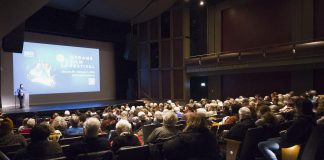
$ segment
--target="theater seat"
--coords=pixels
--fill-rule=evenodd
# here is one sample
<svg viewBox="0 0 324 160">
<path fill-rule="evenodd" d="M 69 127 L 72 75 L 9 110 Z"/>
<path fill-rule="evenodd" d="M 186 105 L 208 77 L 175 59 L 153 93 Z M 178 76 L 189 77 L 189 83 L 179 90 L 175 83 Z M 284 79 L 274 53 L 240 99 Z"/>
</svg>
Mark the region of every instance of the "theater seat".
<svg viewBox="0 0 324 160">
<path fill-rule="evenodd" d="M 144 142 L 146 145 L 147 142 L 146 141 L 148 137 L 153 131 L 154 129 L 161 126 L 160 124 L 147 124 L 149 125 L 145 125 L 142 127 L 143 135 Z"/>
<path fill-rule="evenodd" d="M 296 145 L 286 148 L 281 148 L 281 160 L 297 160 L 298 158 L 299 153 L 301 149 L 301 145 Z"/>
<path fill-rule="evenodd" d="M 321 157 L 319 156 L 324 154 L 322 152 L 324 140 L 324 125 L 320 125 L 315 128 L 314 128 L 311 135 L 308 140 L 302 152 L 301 159 L 302 160 L 307 160 L 324 159 L 324 156 Z"/>
<path fill-rule="evenodd" d="M 1 150 L 0 152 L 0 160 L 10 160 Z"/>
<path fill-rule="evenodd" d="M 118 158 L 116 159 L 121 160 L 149 160 L 150 157 L 149 146 L 145 145 L 144 146 L 124 147 L 120 148 L 117 152 L 116 154 Z"/>
</svg>

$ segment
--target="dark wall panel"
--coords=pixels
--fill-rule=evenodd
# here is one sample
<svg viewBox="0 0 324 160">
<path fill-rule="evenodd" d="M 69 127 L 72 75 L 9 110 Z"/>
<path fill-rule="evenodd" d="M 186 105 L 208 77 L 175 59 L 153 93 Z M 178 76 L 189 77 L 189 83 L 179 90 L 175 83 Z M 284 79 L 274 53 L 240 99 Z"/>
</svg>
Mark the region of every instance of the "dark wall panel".
<svg viewBox="0 0 324 160">
<path fill-rule="evenodd" d="M 148 70 L 143 70 L 141 71 L 140 72 L 140 97 L 149 98 L 148 95 L 149 95 L 150 83 L 150 71 Z"/>
<path fill-rule="evenodd" d="M 222 98 L 224 99 L 228 97 L 237 97 L 241 95 L 246 96 L 254 96 L 255 94 L 259 94 L 263 96 L 265 95 L 269 95 L 271 93 L 275 91 L 279 93 L 287 93 L 291 88 L 291 76 L 290 72 L 267 72 L 263 73 L 253 73 L 243 74 L 223 75 L 222 78 Z"/>
<path fill-rule="evenodd" d="M 170 71 L 162 71 L 162 78 L 161 76 L 162 84 L 162 98 L 166 99 L 170 99 L 171 97 L 171 76 Z"/>
<path fill-rule="evenodd" d="M 291 41 L 291 30 L 292 26 L 291 17 L 291 5 L 289 0 L 281 0 L 261 1 L 255 0 L 249 3 L 232 7 L 222 11 L 222 51 L 228 51 L 244 49 L 273 44 L 283 43 Z"/>
<path fill-rule="evenodd" d="M 161 66 L 164 67 L 169 67 L 171 66 L 170 53 L 170 40 L 163 40 L 161 43 L 161 59 L 162 63 Z"/>
<path fill-rule="evenodd" d="M 184 84 L 182 83 L 184 83 L 183 78 L 183 70 L 174 70 L 173 73 L 173 80 L 174 88 L 173 86 L 174 99 L 183 99 L 183 88 Z"/>
<path fill-rule="evenodd" d="M 317 90 L 318 94 L 324 94 L 324 69 L 317 69 L 319 70 L 314 70 L 314 89 Z"/>
<path fill-rule="evenodd" d="M 322 0 L 314 0 L 314 35 L 315 33 L 314 37 L 317 38 L 323 38 L 324 36 L 324 1 Z"/>
<path fill-rule="evenodd" d="M 151 97 L 154 98 L 159 98 L 159 72 L 158 70 L 154 70 L 152 71 L 151 72 Z"/>
<path fill-rule="evenodd" d="M 176 67 L 182 67 L 183 63 L 183 40 L 181 39 L 175 39 L 173 42 L 173 66 Z"/>
<path fill-rule="evenodd" d="M 182 9 L 177 9 L 179 10 L 175 10 L 173 13 L 173 37 L 178 37 L 183 35 L 182 30 L 183 32 L 182 26 L 183 28 L 183 18 Z"/>
</svg>

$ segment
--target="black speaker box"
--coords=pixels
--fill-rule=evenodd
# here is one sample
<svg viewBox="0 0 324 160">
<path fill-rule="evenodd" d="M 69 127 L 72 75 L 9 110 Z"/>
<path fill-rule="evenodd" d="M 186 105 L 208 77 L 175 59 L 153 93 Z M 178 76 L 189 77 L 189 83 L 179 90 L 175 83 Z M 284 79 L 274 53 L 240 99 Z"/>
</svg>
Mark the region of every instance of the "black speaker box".
<svg viewBox="0 0 324 160">
<path fill-rule="evenodd" d="M 5 52 L 9 52 L 22 53 L 23 47 L 24 37 L 25 23 L 22 24 L 16 28 L 11 32 L 4 37 L 2 43 L 2 47 Z"/>
</svg>

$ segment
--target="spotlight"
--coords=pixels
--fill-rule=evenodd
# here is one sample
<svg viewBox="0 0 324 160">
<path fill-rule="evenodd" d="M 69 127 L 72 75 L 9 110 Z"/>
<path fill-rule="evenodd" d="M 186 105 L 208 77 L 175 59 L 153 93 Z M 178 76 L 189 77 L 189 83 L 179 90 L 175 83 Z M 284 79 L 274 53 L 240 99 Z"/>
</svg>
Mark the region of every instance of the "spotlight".
<svg viewBox="0 0 324 160">
<path fill-rule="evenodd" d="M 200 0 L 199 4 L 200 6 L 204 6 L 205 5 L 205 1 L 204 0 Z"/>
<path fill-rule="evenodd" d="M 295 43 L 293 46 L 292 53 L 295 54 L 296 52 L 296 48 Z"/>
<path fill-rule="evenodd" d="M 205 87 L 206 85 L 205 81 L 204 83 L 203 81 L 201 84 L 201 87 Z"/>
</svg>

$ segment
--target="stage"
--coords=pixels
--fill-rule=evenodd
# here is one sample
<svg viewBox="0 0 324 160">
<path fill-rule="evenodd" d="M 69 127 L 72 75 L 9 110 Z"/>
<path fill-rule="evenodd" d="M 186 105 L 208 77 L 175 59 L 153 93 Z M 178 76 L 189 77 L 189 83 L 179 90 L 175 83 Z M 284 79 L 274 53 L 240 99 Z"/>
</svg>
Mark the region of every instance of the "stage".
<svg viewBox="0 0 324 160">
<path fill-rule="evenodd" d="M 32 105 L 28 107 L 30 108 L 24 108 L 20 109 L 18 105 L 17 107 L 13 106 L 4 108 L 0 108 L 0 111 L 7 114 L 28 114 L 46 112 L 63 112 L 66 110 L 84 110 L 92 108 L 97 108 L 99 109 L 104 108 L 108 106 L 119 106 L 125 104 L 129 104 L 130 106 L 135 105 L 143 105 L 143 101 L 141 100 L 105 100 L 101 101 L 93 101 L 85 102 L 65 103 L 56 104 L 36 105 Z"/>
</svg>

